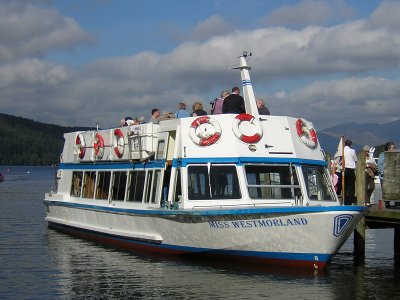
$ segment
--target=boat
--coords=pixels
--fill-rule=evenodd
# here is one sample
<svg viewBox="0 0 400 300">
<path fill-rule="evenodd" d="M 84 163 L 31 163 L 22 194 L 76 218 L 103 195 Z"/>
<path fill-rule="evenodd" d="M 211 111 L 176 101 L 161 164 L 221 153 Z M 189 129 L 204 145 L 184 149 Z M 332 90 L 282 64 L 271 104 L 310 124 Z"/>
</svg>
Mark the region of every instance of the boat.
<svg viewBox="0 0 400 300">
<path fill-rule="evenodd" d="M 0 171 L 0 182 L 3 182 L 5 180 L 4 173 L 3 175 Z"/>
<path fill-rule="evenodd" d="M 365 207 L 340 205 L 332 184 L 325 157 L 312 122 L 299 117 L 259 115 L 247 62 L 250 55 L 245 52 L 239 58 L 239 67 L 233 68 L 240 71 L 246 112 L 239 114 L 226 114 L 163 120 L 159 124 L 147 123 L 123 127 L 66 133 L 64 146 L 58 171 L 56 190 L 45 194 L 44 201 L 48 227 L 115 248 L 135 253 L 142 252 L 159 255 L 205 256 L 266 265 L 323 270 L 348 238 L 366 211 Z"/>
</svg>

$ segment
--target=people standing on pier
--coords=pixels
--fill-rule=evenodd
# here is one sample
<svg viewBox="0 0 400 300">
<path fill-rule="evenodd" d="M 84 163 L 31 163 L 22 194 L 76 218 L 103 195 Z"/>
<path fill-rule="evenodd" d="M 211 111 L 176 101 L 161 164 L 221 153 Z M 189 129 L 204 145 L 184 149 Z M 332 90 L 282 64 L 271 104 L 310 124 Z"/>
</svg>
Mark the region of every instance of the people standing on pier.
<svg viewBox="0 0 400 300">
<path fill-rule="evenodd" d="M 375 188 L 375 174 L 377 171 L 377 166 L 374 159 L 373 154 L 375 148 L 370 148 L 370 146 L 366 144 L 363 148 L 364 152 L 365 150 L 366 159 L 365 180 L 365 204 L 366 206 L 370 206 L 370 199 L 373 192 Z"/>
<path fill-rule="evenodd" d="M 267 107 L 266 107 L 264 102 L 263 99 L 258 99 L 256 102 L 256 103 L 258 110 L 259 114 L 262 115 L 270 115 L 270 112 Z"/>
<path fill-rule="evenodd" d="M 244 113 L 246 112 L 245 107 L 244 98 L 240 95 L 240 91 L 239 87 L 233 87 L 232 89 L 232 93 L 224 99 L 223 105 L 222 109 L 223 113 L 228 113 L 239 114 Z"/>
<path fill-rule="evenodd" d="M 177 118 L 181 118 L 190 117 L 190 113 L 186 110 L 186 104 L 182 102 L 178 103 L 178 109 L 175 114 L 176 119 Z"/>
<path fill-rule="evenodd" d="M 225 90 L 224 89 L 221 93 L 220 97 L 211 102 L 212 107 L 211 112 L 212 115 L 222 114 L 223 112 L 222 110 L 224 101 L 226 97 L 227 97 L 230 95 L 229 91 Z"/>
<path fill-rule="evenodd" d="M 381 186 L 382 192 L 384 188 L 384 186 L 383 188 L 384 176 L 384 165 L 385 155 L 385 151 L 393 151 L 395 148 L 395 144 L 392 142 L 387 142 L 384 147 L 384 151 L 379 154 L 378 161 L 378 165 L 379 175 Z"/>
<path fill-rule="evenodd" d="M 344 205 L 350 205 L 355 204 L 355 170 L 356 166 L 357 158 L 355 150 L 351 148 L 352 144 L 352 140 L 346 140 L 345 143 L 344 152 L 345 166 L 344 179 L 345 183 L 344 188 Z"/>
</svg>

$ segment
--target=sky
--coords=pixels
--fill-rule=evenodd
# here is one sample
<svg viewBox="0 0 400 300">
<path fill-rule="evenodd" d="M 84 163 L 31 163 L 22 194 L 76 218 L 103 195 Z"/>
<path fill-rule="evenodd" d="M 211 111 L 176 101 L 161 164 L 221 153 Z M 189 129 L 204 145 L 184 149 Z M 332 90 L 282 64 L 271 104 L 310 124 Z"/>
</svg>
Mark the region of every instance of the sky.
<svg viewBox="0 0 400 300">
<path fill-rule="evenodd" d="M 206 110 L 210 109 L 209 102 L 214 99 L 224 90 L 241 85 L 240 71 L 231 69 L 239 64 L 238 57 L 245 51 L 253 53 L 248 62 L 256 98 L 262 98 L 273 115 L 283 115 L 305 118 L 321 129 L 348 122 L 365 123 L 387 123 L 400 118 L 400 1 L 352 0 L 305 0 L 301 1 L 283 0 L 209 0 L 150 0 L 146 1 L 112 0 L 1 0 L 0 5 L 0 112 L 51 124 L 66 126 L 94 126 L 97 122 L 101 128 L 117 126 L 121 118 L 127 116 L 149 118 L 152 107 L 167 112 L 176 112 L 177 102 L 185 102 L 189 109 L 195 101 L 202 101 Z"/>
</svg>

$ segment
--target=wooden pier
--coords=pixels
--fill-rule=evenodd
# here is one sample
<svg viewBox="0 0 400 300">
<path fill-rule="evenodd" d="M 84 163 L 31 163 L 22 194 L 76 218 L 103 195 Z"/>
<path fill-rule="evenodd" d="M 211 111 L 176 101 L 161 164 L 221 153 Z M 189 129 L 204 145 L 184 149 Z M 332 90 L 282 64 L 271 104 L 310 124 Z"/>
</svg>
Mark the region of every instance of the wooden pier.
<svg viewBox="0 0 400 300">
<path fill-rule="evenodd" d="M 393 238 L 394 246 L 394 256 L 400 258 L 400 152 L 386 152 L 385 155 L 384 187 L 382 197 L 379 202 L 371 206 L 367 214 L 358 225 L 354 233 L 354 254 L 357 261 L 364 260 L 365 256 L 365 234 L 366 228 L 370 229 L 385 228 L 394 228 L 394 234 Z M 366 165 L 365 158 L 365 151 L 360 151 L 357 155 L 356 184 L 357 204 L 363 206 L 366 192 L 365 169 Z"/>
</svg>

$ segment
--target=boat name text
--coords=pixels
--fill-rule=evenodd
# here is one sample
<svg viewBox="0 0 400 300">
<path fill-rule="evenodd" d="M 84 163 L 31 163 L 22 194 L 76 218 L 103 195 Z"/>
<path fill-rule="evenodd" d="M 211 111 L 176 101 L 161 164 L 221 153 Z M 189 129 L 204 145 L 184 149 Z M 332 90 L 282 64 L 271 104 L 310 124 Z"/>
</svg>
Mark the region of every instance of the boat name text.
<svg viewBox="0 0 400 300">
<path fill-rule="evenodd" d="M 246 220 L 224 221 L 208 221 L 210 228 L 241 228 L 274 227 L 297 226 L 302 226 L 307 225 L 308 221 L 304 218 L 294 218 L 290 219 L 288 218 L 286 219 L 266 219 Z"/>
</svg>

